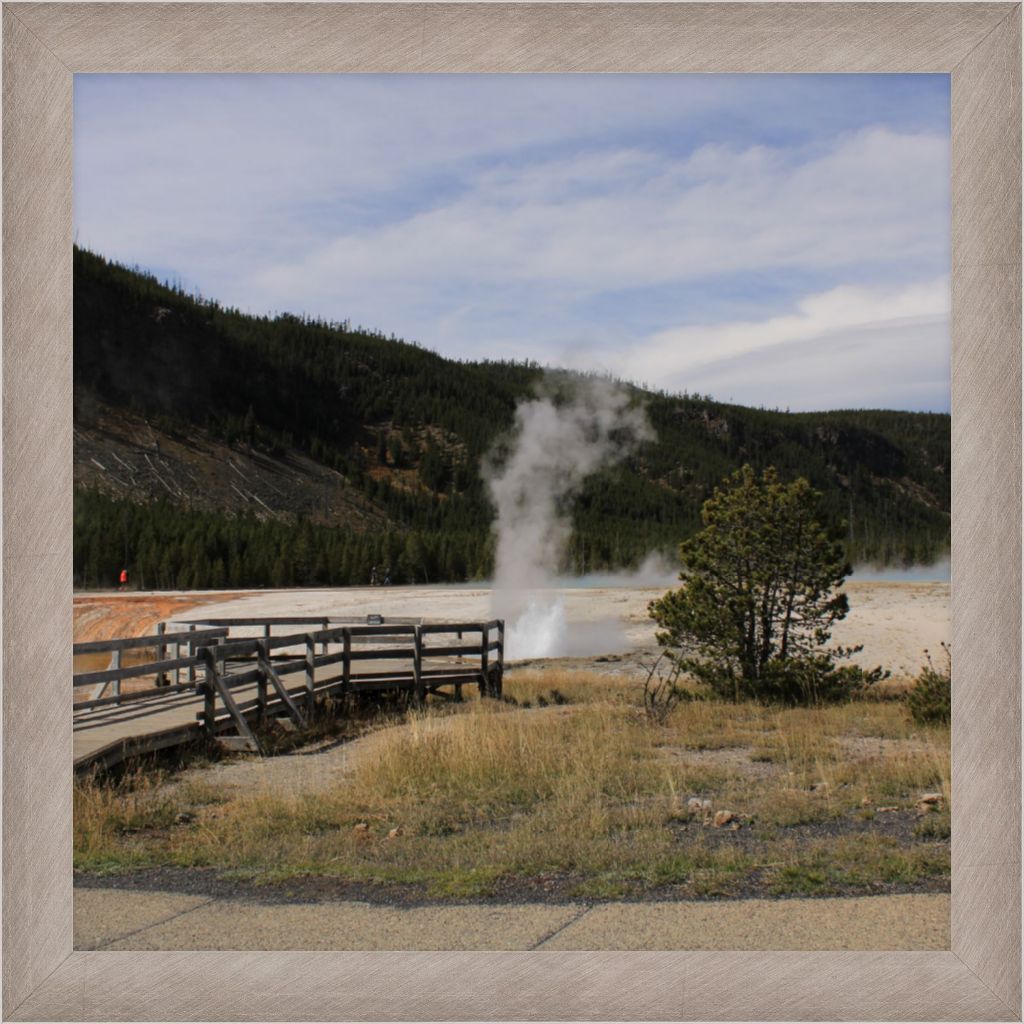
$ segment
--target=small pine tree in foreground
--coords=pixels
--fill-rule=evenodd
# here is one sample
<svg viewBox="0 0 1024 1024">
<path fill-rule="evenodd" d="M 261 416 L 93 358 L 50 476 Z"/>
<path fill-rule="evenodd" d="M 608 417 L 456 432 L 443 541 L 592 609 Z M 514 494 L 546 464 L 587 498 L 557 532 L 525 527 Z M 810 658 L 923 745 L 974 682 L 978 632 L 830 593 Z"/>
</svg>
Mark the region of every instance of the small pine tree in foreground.
<svg viewBox="0 0 1024 1024">
<path fill-rule="evenodd" d="M 829 647 L 832 626 L 848 614 L 848 598 L 839 588 L 852 570 L 845 560 L 842 545 L 816 518 L 821 496 L 802 477 L 786 485 L 770 467 L 759 478 L 749 465 L 731 475 L 702 507 L 703 530 L 680 545 L 683 586 L 650 603 L 650 614 L 661 628 L 656 638 L 679 666 L 720 698 L 737 701 L 751 699 L 766 703 L 813 704 L 846 700 L 885 675 L 880 668 L 869 672 L 854 666 L 839 667 L 835 662 L 856 653 L 861 647 Z"/>
</svg>

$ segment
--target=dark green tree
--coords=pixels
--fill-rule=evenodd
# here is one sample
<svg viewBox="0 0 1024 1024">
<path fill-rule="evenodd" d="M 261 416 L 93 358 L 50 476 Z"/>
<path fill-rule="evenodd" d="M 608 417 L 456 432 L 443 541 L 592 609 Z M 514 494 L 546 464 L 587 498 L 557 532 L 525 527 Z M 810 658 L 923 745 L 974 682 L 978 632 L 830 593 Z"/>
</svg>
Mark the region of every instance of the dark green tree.
<svg viewBox="0 0 1024 1024">
<path fill-rule="evenodd" d="M 392 464 L 397 468 L 402 468 L 405 464 L 405 451 L 401 437 L 397 434 L 391 434 L 388 444 L 388 448 Z"/>
<path fill-rule="evenodd" d="M 661 628 L 656 638 L 683 670 L 708 686 L 714 695 L 725 699 L 807 704 L 844 699 L 882 676 L 881 670 L 869 673 L 853 667 L 838 668 L 835 661 L 855 653 L 859 648 L 828 647 L 834 623 L 846 617 L 849 599 L 839 588 L 850 572 L 840 540 L 818 521 L 821 497 L 802 477 L 784 484 L 772 466 L 758 476 L 748 464 L 731 475 L 702 507 L 703 530 L 680 545 L 682 587 L 651 603 L 649 612 Z"/>
</svg>

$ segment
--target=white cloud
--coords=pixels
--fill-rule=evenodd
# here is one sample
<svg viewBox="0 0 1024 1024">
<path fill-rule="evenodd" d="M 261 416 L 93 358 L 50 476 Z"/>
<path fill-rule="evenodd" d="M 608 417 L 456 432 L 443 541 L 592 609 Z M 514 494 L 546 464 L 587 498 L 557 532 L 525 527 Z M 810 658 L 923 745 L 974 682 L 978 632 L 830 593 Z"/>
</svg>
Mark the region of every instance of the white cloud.
<svg viewBox="0 0 1024 1024">
<path fill-rule="evenodd" d="M 632 378 L 648 378 L 652 373 L 678 380 L 689 371 L 777 346 L 819 339 L 855 330 L 885 332 L 900 324 L 946 324 L 949 316 L 949 279 L 941 278 L 927 283 L 892 289 L 842 286 L 802 299 L 792 313 L 763 320 L 692 326 L 664 330 L 621 354 L 616 364 L 620 372 Z"/>
<path fill-rule="evenodd" d="M 702 392 L 746 404 L 765 403 L 799 409 L 900 404 L 920 408 L 948 408 L 950 343 L 949 334 L 949 279 L 945 277 L 896 289 L 843 286 L 802 299 L 792 313 L 762 320 L 668 329 L 605 360 L 608 368 L 624 377 L 670 391 Z"/>
<path fill-rule="evenodd" d="M 784 151 L 753 147 L 742 151 L 714 145 L 675 162 L 652 152 L 618 150 L 478 173 L 459 196 L 382 227 L 343 233 L 297 260 L 268 267 L 252 277 L 253 291 L 319 306 L 337 296 L 347 301 L 383 286 L 392 302 L 433 282 L 432 295 L 454 286 L 480 288 L 528 282 L 542 292 L 559 292 L 572 302 L 602 291 L 664 285 L 747 271 L 848 269 L 924 260 L 936 264 L 947 250 L 948 143 L 937 135 L 903 135 L 877 128 L 844 138 L 832 148 L 800 162 Z"/>
</svg>

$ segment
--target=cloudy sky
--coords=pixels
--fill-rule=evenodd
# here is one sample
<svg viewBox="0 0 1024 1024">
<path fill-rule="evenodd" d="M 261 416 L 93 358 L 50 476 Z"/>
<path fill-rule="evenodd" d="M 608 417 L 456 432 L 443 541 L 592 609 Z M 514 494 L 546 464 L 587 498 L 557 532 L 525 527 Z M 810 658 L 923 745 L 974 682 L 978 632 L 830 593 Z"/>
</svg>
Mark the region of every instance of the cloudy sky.
<svg viewBox="0 0 1024 1024">
<path fill-rule="evenodd" d="M 77 243 L 247 311 L 303 313 L 380 329 L 457 358 L 513 358 L 608 371 L 654 387 L 791 410 L 849 407 L 949 410 L 949 88 L 947 76 L 642 76 L 264 76 L 76 75 L 75 80 L 75 218 Z"/>
</svg>

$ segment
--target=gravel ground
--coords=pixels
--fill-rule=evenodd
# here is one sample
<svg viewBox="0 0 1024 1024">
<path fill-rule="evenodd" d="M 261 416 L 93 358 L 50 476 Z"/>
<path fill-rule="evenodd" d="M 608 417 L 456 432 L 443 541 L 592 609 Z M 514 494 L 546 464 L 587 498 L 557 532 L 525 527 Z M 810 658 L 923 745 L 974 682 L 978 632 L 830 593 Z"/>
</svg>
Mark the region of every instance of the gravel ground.
<svg viewBox="0 0 1024 1024">
<path fill-rule="evenodd" d="M 405 909 L 468 905 L 493 906 L 536 904 L 566 905 L 580 902 L 579 889 L 589 881 L 586 875 L 552 874 L 528 878 L 507 879 L 497 882 L 489 895 L 466 897 L 431 895 L 426 884 L 379 884 L 356 882 L 320 875 L 298 876 L 275 882 L 258 881 L 206 868 L 159 867 L 132 871 L 100 874 L 75 872 L 75 891 L 159 892 L 203 899 L 239 900 L 255 904 L 334 903 L 355 901 L 376 906 Z M 765 896 L 766 889 L 754 873 L 748 881 L 739 883 L 728 895 L 693 896 L 679 886 L 639 887 L 633 895 L 587 896 L 584 902 L 594 905 L 605 903 L 723 903 Z M 912 884 L 876 882 L 869 894 L 857 889 L 822 896 L 770 896 L 769 903 L 798 899 L 822 903 L 835 898 L 870 898 L 880 895 L 949 895 L 949 881 L 945 877 Z"/>
</svg>

